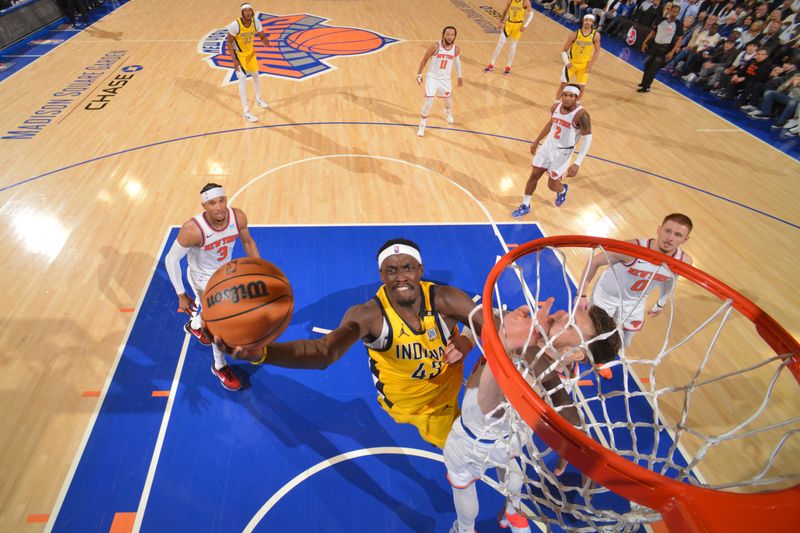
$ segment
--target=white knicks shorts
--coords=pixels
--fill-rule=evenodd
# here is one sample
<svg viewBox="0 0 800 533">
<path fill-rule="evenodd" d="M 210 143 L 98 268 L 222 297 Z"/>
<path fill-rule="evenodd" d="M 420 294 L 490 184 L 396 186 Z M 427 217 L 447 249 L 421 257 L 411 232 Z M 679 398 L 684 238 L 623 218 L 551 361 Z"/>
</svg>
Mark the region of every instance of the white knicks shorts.
<svg viewBox="0 0 800 533">
<path fill-rule="evenodd" d="M 569 148 L 558 148 L 546 142 L 540 147 L 534 155 L 531 166 L 546 169 L 551 179 L 561 181 L 568 170 L 570 166 L 571 157 L 575 147 Z"/>
<path fill-rule="evenodd" d="M 191 269 L 187 269 L 187 277 L 190 284 L 196 295 L 198 291 L 205 291 L 205 288 L 210 278 L 215 272 L 202 272 L 194 271 Z"/>
<path fill-rule="evenodd" d="M 452 91 L 452 81 L 449 79 L 445 79 L 426 77 L 425 84 L 425 97 L 438 97 L 445 98 L 450 96 Z"/>
<path fill-rule="evenodd" d="M 486 469 L 494 467 L 501 467 L 505 468 L 511 457 L 519 454 L 519 450 L 510 449 L 507 439 L 498 440 L 492 443 L 482 443 L 467 435 L 462 426 L 460 417 L 454 421 L 452 429 L 447 438 L 443 451 L 448 481 L 454 488 L 465 488 L 475 481 L 481 478 Z"/>
<path fill-rule="evenodd" d="M 599 307 L 604 310 L 617 322 L 621 321 L 625 331 L 634 332 L 638 331 L 643 328 L 646 304 L 646 297 L 639 300 L 621 302 L 619 296 L 613 296 L 600 289 L 595 288 L 591 296 L 591 304 Z"/>
</svg>

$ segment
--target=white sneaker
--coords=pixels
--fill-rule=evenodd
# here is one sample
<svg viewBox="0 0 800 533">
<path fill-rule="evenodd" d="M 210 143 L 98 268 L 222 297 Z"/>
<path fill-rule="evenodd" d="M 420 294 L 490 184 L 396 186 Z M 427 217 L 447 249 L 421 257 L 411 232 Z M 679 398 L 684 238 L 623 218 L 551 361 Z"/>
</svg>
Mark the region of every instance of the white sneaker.
<svg viewBox="0 0 800 533">
<path fill-rule="evenodd" d="M 248 121 L 249 122 L 257 122 L 258 118 L 252 114 L 248 111 L 244 111 L 243 115 L 244 119 Z"/>
<path fill-rule="evenodd" d="M 446 113 L 446 120 L 448 124 L 454 124 L 454 117 L 452 113 Z"/>
<path fill-rule="evenodd" d="M 422 137 L 424 137 L 425 130 L 425 126 L 424 125 L 420 125 L 417 132 L 417 136 Z"/>
<path fill-rule="evenodd" d="M 783 125 L 783 129 L 791 129 L 797 127 L 799 123 L 797 119 L 792 119 L 788 121 Z"/>
<path fill-rule="evenodd" d="M 269 104 L 261 99 L 259 98 L 258 97 L 255 101 L 255 104 L 260 107 L 263 108 L 269 108 Z"/>
</svg>

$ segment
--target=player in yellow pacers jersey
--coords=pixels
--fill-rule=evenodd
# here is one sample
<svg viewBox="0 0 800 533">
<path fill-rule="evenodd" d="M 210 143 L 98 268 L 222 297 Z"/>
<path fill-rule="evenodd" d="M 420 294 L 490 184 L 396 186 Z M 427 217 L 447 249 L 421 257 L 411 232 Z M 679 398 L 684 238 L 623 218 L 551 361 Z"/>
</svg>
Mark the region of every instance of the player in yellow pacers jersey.
<svg viewBox="0 0 800 533">
<path fill-rule="evenodd" d="M 261 99 L 260 95 L 258 62 L 254 48 L 254 40 L 257 35 L 267 48 L 269 44 L 262 27 L 250 3 L 242 3 L 240 10 L 241 16 L 228 26 L 227 47 L 233 61 L 234 68 L 237 75 L 240 97 L 242 105 L 244 118 L 251 123 L 259 120 L 249 111 L 246 83 L 247 73 L 252 77 L 255 89 L 255 104 L 265 109 L 269 105 Z"/>
<path fill-rule="evenodd" d="M 494 69 L 494 65 L 507 40 L 510 40 L 510 45 L 507 65 L 504 71 L 504 75 L 510 75 L 511 67 L 515 54 L 517 45 L 522 34 L 527 28 L 533 19 L 534 13 L 529 0 L 508 0 L 504 11 L 501 16 L 498 28 L 501 32 L 498 43 L 489 64 L 483 71 L 490 72 Z"/>
<path fill-rule="evenodd" d="M 561 83 L 556 94 L 556 101 L 560 101 L 562 91 L 567 84 L 577 85 L 581 91 L 581 96 L 585 95 L 585 87 L 588 80 L 588 75 L 597 59 L 601 48 L 600 41 L 600 35 L 597 30 L 593 28 L 595 17 L 591 14 L 586 14 L 582 20 L 582 26 L 566 40 L 562 53 L 562 57 L 565 65 L 562 72 Z"/>
<path fill-rule="evenodd" d="M 406 239 L 393 239 L 381 246 L 378 253 L 378 263 L 382 285 L 373 299 L 348 309 L 338 328 L 318 339 L 269 344 L 261 349 L 246 350 L 221 346 L 236 357 L 254 362 L 293 368 L 324 368 L 340 359 L 360 338 L 366 346 L 379 404 L 397 422 L 415 425 L 424 440 L 442 448 L 458 412 L 458 394 L 464 379 L 462 358 L 473 346 L 466 330 L 460 334 L 456 323 L 468 324 L 470 312 L 477 306 L 465 293 L 457 288 L 420 280 L 424 270 L 418 245 Z M 478 334 L 483 323 L 479 312 L 472 317 Z"/>
</svg>

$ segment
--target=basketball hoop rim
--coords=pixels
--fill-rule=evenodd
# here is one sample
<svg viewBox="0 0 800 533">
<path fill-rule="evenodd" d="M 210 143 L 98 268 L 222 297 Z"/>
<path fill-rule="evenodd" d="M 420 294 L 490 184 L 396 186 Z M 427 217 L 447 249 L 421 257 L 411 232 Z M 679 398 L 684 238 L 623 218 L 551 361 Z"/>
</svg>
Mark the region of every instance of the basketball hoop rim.
<svg viewBox="0 0 800 533">
<path fill-rule="evenodd" d="M 796 526 L 794 519 L 800 515 L 800 485 L 778 491 L 749 494 L 728 493 L 686 484 L 657 474 L 628 460 L 605 448 L 561 417 L 534 392 L 507 355 L 495 327 L 482 328 L 481 336 L 488 363 L 507 398 L 537 435 L 555 451 L 595 481 L 626 498 L 661 512 L 670 531 L 706 531 L 739 530 L 750 521 L 757 527 L 772 526 L 771 531 L 788 531 Z M 759 334 L 777 354 L 791 354 L 789 367 L 796 380 L 800 383 L 800 344 L 768 314 L 737 291 L 703 271 L 659 252 L 630 243 L 608 238 L 574 235 L 563 235 L 534 240 L 516 247 L 499 259 L 488 275 L 482 298 L 484 303 L 494 302 L 494 286 L 501 273 L 520 257 L 547 247 L 575 247 L 592 248 L 601 246 L 607 251 L 638 257 L 659 264 L 664 263 L 675 273 L 691 280 L 724 300 L 731 299 L 734 307 L 754 323 Z M 482 312 L 484 324 L 492 324 L 494 320 L 492 305 L 483 305 Z"/>
</svg>

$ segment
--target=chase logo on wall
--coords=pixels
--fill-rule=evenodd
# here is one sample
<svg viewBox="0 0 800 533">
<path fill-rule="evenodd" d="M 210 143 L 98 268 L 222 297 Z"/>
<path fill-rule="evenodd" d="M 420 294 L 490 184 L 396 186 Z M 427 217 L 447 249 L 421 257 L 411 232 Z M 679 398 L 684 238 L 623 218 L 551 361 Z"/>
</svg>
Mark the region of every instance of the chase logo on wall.
<svg viewBox="0 0 800 533">
<path fill-rule="evenodd" d="M 378 51 L 387 45 L 395 43 L 398 39 L 387 37 L 372 31 L 358 28 L 322 25 L 327 19 L 307 14 L 299 14 L 279 16 L 259 12 L 258 16 L 270 45 L 266 48 L 258 37 L 253 41 L 260 74 L 296 80 L 301 80 L 313 77 L 335 68 L 327 62 L 334 57 L 369 54 Z M 207 56 L 206 60 L 213 68 L 225 71 L 223 85 L 233 83 L 237 78 L 227 44 L 228 29 L 222 28 L 211 32 L 199 42 L 198 52 Z"/>
</svg>

